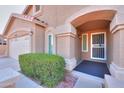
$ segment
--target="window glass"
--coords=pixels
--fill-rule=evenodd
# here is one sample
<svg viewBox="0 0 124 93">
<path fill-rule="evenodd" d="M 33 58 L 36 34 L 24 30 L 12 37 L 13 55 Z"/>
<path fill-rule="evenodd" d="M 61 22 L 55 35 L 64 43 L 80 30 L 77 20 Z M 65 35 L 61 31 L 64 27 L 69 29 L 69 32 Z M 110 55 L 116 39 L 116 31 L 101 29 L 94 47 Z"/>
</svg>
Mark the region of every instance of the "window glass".
<svg viewBox="0 0 124 93">
<path fill-rule="evenodd" d="M 52 47 L 53 49 L 52 42 L 53 42 L 52 39 L 53 38 L 52 35 L 48 35 L 48 53 L 51 54 L 52 54 L 52 49 L 53 51 Z"/>
<path fill-rule="evenodd" d="M 83 52 L 87 52 L 88 50 L 88 35 L 87 34 L 83 34 L 82 37 L 82 50 Z"/>
<path fill-rule="evenodd" d="M 0 37 L 0 45 L 2 45 L 2 39 Z"/>
<path fill-rule="evenodd" d="M 4 45 L 6 45 L 6 41 L 4 39 L 3 44 Z"/>
<path fill-rule="evenodd" d="M 40 5 L 36 5 L 35 8 L 35 12 L 38 12 L 40 9 Z"/>
</svg>

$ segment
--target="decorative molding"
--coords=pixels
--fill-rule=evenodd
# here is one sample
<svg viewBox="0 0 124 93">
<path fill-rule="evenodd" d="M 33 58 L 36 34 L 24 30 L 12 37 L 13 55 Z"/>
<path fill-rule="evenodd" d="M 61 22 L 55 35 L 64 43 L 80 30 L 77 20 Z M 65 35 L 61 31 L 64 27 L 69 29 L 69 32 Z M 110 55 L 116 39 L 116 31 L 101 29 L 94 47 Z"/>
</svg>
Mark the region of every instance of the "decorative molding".
<svg viewBox="0 0 124 93">
<path fill-rule="evenodd" d="M 67 32 L 67 33 L 56 34 L 57 37 L 61 37 L 70 36 L 75 38 L 77 36 L 75 34 L 71 32 Z"/>
<path fill-rule="evenodd" d="M 9 38 L 13 38 L 16 37 L 14 38 L 18 37 L 21 37 L 27 35 L 32 35 L 33 34 L 32 31 L 15 31 L 17 32 L 10 33 L 7 37 L 7 38 L 11 39 Z M 21 36 L 20 33 L 23 33 Z M 14 35 L 15 36 L 13 36 L 13 35 Z"/>
<path fill-rule="evenodd" d="M 124 80 L 124 68 L 122 68 L 113 63 L 111 64 L 110 65 L 110 72 L 112 76 L 120 80 Z"/>
<path fill-rule="evenodd" d="M 114 33 L 116 32 L 124 29 L 124 24 L 118 24 L 112 28 L 111 32 Z"/>
<path fill-rule="evenodd" d="M 81 16 L 92 12 L 106 10 L 111 10 L 117 12 L 118 10 L 118 8 L 114 6 L 106 6 L 102 5 L 104 6 L 92 6 L 86 7 L 82 9 L 77 12 L 76 12 L 70 16 L 66 19 L 65 23 L 70 23 L 75 19 Z"/>
<path fill-rule="evenodd" d="M 66 62 L 65 68 L 66 70 L 71 71 L 77 66 L 77 60 L 74 58 L 69 59 L 65 58 L 65 64 Z"/>
</svg>

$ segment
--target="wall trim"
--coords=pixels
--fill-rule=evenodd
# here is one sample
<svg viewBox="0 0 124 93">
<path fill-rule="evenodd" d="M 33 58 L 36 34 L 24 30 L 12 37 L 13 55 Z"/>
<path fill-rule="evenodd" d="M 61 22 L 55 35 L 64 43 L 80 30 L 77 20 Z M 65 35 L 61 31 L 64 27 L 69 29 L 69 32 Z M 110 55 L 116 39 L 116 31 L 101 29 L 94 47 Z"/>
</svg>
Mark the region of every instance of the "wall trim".
<svg viewBox="0 0 124 93">
<path fill-rule="evenodd" d="M 111 32 L 114 33 L 123 29 L 124 29 L 124 24 L 120 24 L 116 25 L 116 26 L 112 28 Z"/>
<path fill-rule="evenodd" d="M 118 66 L 114 63 L 113 63 L 111 64 L 110 65 L 110 69 L 109 69 L 112 76 L 120 80 L 124 80 L 124 68 L 122 68 Z"/>
<path fill-rule="evenodd" d="M 117 10 L 118 12 L 118 8 L 114 6 L 107 6 L 101 5 L 103 6 L 92 6 L 86 7 L 82 9 L 77 12 L 76 12 L 70 16 L 66 19 L 65 23 L 69 23 L 73 21 L 75 19 L 81 16 L 92 12 L 106 10 L 111 10 L 116 12 Z"/>
<path fill-rule="evenodd" d="M 67 33 L 56 34 L 57 37 L 60 37 L 71 36 L 75 38 L 77 36 L 75 34 L 71 32 L 67 32 Z"/>
<path fill-rule="evenodd" d="M 77 66 L 77 60 L 74 58 L 72 58 L 68 59 L 70 58 L 65 58 L 65 64 L 66 62 L 65 68 L 66 70 L 71 71 Z"/>
</svg>

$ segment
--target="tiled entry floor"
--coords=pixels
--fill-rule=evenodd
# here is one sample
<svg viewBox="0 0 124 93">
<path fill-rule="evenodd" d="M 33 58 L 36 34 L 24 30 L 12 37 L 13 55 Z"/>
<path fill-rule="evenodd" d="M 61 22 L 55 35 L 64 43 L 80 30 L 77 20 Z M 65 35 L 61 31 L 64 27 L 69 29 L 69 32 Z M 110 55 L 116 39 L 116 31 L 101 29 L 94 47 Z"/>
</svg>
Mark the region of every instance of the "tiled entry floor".
<svg viewBox="0 0 124 93">
<path fill-rule="evenodd" d="M 96 62 L 84 60 L 84 61 L 79 64 L 74 70 L 85 73 L 91 75 L 96 76 L 102 78 L 104 78 L 104 74 L 110 74 L 109 70 L 106 64 L 104 63 Z"/>
</svg>

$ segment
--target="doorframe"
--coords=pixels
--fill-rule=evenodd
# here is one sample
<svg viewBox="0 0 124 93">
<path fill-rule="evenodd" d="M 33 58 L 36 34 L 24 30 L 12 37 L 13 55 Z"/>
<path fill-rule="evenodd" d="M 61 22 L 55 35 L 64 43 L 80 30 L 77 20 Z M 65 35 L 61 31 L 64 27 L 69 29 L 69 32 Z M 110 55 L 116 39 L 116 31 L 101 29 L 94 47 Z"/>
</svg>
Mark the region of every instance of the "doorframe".
<svg viewBox="0 0 124 93">
<path fill-rule="evenodd" d="M 106 60 L 107 58 L 106 59 L 107 55 L 107 41 L 106 32 L 94 32 L 96 33 L 91 33 L 91 59 L 102 60 Z M 105 44 L 104 43 L 105 48 L 104 53 L 105 53 L 105 57 L 103 58 L 96 58 L 92 57 L 92 35 L 98 34 L 102 34 L 103 33 L 104 34 L 104 38 Z"/>
</svg>

